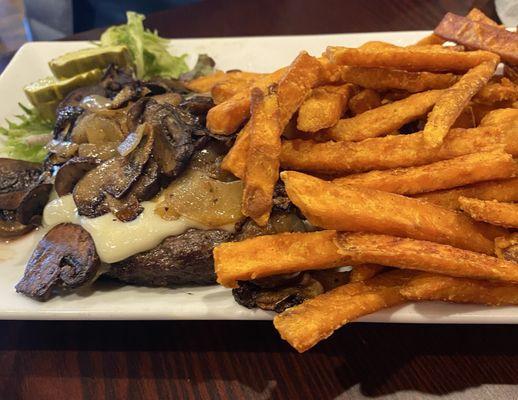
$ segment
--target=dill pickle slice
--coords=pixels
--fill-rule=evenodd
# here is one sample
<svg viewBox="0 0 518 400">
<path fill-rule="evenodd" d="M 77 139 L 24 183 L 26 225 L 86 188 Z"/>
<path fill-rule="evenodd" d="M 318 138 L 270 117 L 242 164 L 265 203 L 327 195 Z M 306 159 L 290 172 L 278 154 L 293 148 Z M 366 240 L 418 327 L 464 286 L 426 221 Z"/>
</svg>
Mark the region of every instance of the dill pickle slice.
<svg viewBox="0 0 518 400">
<path fill-rule="evenodd" d="M 58 80 L 53 77 L 47 77 L 39 80 L 28 85 L 24 88 L 24 92 L 29 100 L 34 106 L 38 106 L 39 104 L 61 100 L 71 91 L 79 87 L 90 85 L 96 83 L 101 79 L 103 71 L 100 69 L 95 69 L 64 80 Z"/>
<path fill-rule="evenodd" d="M 49 66 L 52 72 L 56 78 L 61 79 L 69 78 L 85 72 L 96 69 L 103 69 L 111 64 L 115 64 L 119 66 L 124 67 L 130 64 L 130 55 L 126 46 L 113 46 L 89 48 L 67 53 L 50 61 Z"/>
</svg>

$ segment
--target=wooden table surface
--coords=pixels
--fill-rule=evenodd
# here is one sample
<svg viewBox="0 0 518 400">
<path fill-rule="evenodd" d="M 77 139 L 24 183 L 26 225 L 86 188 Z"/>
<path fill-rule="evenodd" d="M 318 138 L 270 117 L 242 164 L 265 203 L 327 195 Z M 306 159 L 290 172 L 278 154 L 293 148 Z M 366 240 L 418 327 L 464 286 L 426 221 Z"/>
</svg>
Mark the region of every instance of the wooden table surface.
<svg viewBox="0 0 518 400">
<path fill-rule="evenodd" d="M 351 324 L 303 355 L 298 354 L 279 338 L 270 322 L 206 321 L 57 322 L 1 321 L 0 326 L 0 399 L 236 399 L 350 399 L 368 397 L 376 398 L 415 399 L 436 398 L 439 394 L 449 399 L 518 399 L 518 329 L 511 325 L 437 325 Z M 432 29 L 446 11 L 464 14 L 473 6 L 479 7 L 491 17 L 496 18 L 492 1 L 421 0 L 263 0 L 245 1 L 212 0 L 148 16 L 148 26 L 169 37 L 190 37 L 348 32 Z M 96 39 L 99 30 L 76 35 L 73 39 Z"/>
</svg>

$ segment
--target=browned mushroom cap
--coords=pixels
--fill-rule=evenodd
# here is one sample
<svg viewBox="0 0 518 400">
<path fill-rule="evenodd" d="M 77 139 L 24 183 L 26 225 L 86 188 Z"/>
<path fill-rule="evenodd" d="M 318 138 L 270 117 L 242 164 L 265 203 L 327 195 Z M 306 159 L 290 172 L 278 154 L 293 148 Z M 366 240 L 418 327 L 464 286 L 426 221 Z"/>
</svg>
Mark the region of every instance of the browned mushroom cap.
<svg viewBox="0 0 518 400">
<path fill-rule="evenodd" d="M 36 227 L 33 225 L 24 225 L 18 222 L 13 219 L 8 220 L 0 219 L 0 238 L 4 238 L 7 239 L 23 235 L 33 230 Z"/>
<path fill-rule="evenodd" d="M 147 102 L 143 116 L 144 121 L 152 124 L 155 135 L 155 144 L 153 154 L 165 175 L 172 178 L 178 176 L 186 167 L 194 151 L 194 142 L 192 136 L 193 131 L 198 130 L 197 121 L 189 113 L 169 104 L 160 104 L 152 100 Z"/>
<path fill-rule="evenodd" d="M 27 192 L 21 201 L 16 211 L 16 220 L 22 224 L 26 225 L 31 224 L 39 224 L 43 210 L 48 201 L 49 195 L 53 185 L 49 183 L 39 183 Z"/>
<path fill-rule="evenodd" d="M 41 164 L 24 161 L 5 158 L 0 158 L 0 209 L 11 210 L 16 210 L 26 193 L 28 189 L 36 184 L 42 172 L 42 168 Z"/>
<path fill-rule="evenodd" d="M 72 224 L 60 224 L 51 229 L 42 239 L 33 253 L 28 263 L 23 277 L 16 286 L 16 291 L 40 301 L 48 300 L 54 294 L 74 290 L 91 282 L 96 278 L 100 265 L 100 260 L 97 254 L 94 243 L 89 233 L 80 226 Z"/>
<path fill-rule="evenodd" d="M 187 111 L 196 115 L 205 115 L 214 105 L 212 97 L 204 96 L 192 96 L 178 105 Z"/>
<path fill-rule="evenodd" d="M 0 232 L 0 237 L 11 237 L 23 234 L 31 230 L 35 224 L 38 224 L 44 207 L 48 200 L 48 197 L 52 186 L 49 182 L 50 175 L 47 173 L 42 173 L 42 165 L 24 161 L 0 158 L 0 209 L 1 213 L 0 218 L 1 223 Z"/>
<path fill-rule="evenodd" d="M 100 162 L 96 158 L 78 157 L 74 157 L 61 166 L 55 177 L 55 189 L 59 197 L 71 193 L 78 181 L 89 171 L 98 166 Z"/>
<path fill-rule="evenodd" d="M 117 199 L 121 199 L 124 195 L 128 193 L 132 185 L 138 180 L 150 158 L 154 140 L 152 132 L 147 128 L 147 133 L 134 151 L 125 157 L 121 156 L 113 158 L 104 162 L 94 169 L 86 173 L 80 181 L 75 186 L 73 193 L 74 200 L 78 209 L 78 213 L 91 218 L 100 216 L 109 211 L 109 207 L 106 201 L 106 193 Z"/>
</svg>

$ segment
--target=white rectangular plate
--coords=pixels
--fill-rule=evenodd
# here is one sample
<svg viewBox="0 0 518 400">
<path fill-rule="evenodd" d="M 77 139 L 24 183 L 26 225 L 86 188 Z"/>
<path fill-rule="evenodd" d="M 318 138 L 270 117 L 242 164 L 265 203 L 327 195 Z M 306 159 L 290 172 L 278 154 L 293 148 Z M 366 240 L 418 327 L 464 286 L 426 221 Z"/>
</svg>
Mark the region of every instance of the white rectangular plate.
<svg viewBox="0 0 518 400">
<path fill-rule="evenodd" d="M 42 233 L 35 232 L 21 239 L 6 244 L 0 242 L 0 319 L 104 319 L 108 320 L 153 319 L 191 319 L 268 320 L 274 317 L 272 313 L 259 310 L 249 310 L 235 303 L 229 290 L 218 286 L 202 287 L 150 288 L 108 283 L 96 283 L 90 290 L 53 299 L 45 303 L 39 303 L 16 293 L 13 287 L 23 274 L 25 264 Z M 176 54 L 189 53 L 189 64 L 193 64 L 198 53 L 207 53 L 216 60 L 218 68 L 268 72 L 290 63 L 300 50 L 305 50 L 314 55 L 320 55 L 328 45 L 358 46 L 369 40 L 381 40 L 400 45 L 411 44 L 429 32 L 391 32 L 379 33 L 270 37 L 188 39 L 173 40 L 173 50 Z M 22 89 L 24 85 L 50 74 L 47 63 L 50 59 L 66 52 L 90 46 L 89 42 L 40 42 L 26 44 L 18 52 L 0 77 L 0 93 L 1 99 L 0 122 L 18 112 L 17 102 L 26 103 Z M 518 323 L 518 307 L 489 308 L 478 306 L 454 305 L 431 303 L 412 304 L 379 312 L 361 320 L 373 322 L 444 323 Z"/>
</svg>

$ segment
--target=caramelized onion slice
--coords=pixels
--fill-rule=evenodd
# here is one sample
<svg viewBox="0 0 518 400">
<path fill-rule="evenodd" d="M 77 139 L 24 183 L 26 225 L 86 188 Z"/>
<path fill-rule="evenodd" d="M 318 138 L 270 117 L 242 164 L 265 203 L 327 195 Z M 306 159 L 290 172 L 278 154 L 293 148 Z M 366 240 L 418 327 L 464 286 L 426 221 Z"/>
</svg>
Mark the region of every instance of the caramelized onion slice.
<svg viewBox="0 0 518 400">
<path fill-rule="evenodd" d="M 181 177 L 173 182 L 164 192 L 163 199 L 156 207 L 156 213 L 165 219 L 173 220 L 183 216 L 196 221 L 210 227 L 216 227 L 235 223 L 242 219 L 241 209 L 242 185 L 241 181 L 227 182 L 218 181 L 197 170 L 190 170 Z"/>
</svg>

